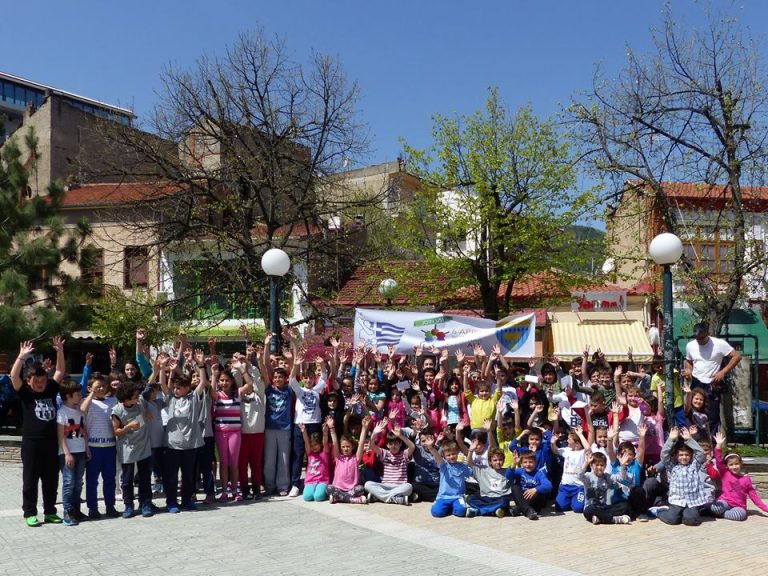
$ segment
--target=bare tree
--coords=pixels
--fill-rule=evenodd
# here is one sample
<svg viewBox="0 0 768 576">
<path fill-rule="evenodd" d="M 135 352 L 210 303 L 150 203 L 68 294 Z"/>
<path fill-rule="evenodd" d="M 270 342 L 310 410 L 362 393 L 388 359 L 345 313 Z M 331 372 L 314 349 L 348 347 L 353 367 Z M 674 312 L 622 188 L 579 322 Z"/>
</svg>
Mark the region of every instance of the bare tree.
<svg viewBox="0 0 768 576">
<path fill-rule="evenodd" d="M 272 246 L 289 251 L 295 268 L 303 266 L 313 274 L 317 285 L 323 286 L 322 271 L 335 268 L 339 259 L 351 258 L 357 249 L 360 231 L 340 228 L 334 216 L 355 211 L 355 205 L 376 202 L 378 198 L 348 198 L 337 178 L 330 193 L 325 183 L 351 159 L 360 158 L 368 150 L 367 132 L 358 117 L 359 88 L 347 80 L 338 60 L 314 53 L 305 65 L 293 60 L 281 40 L 267 38 L 261 29 L 252 34 L 244 34 L 219 57 L 202 57 L 191 71 L 169 67 L 162 76 L 163 87 L 157 105 L 143 130 L 105 124 L 102 131 L 112 144 L 128 151 L 111 169 L 119 168 L 124 180 L 163 180 L 158 194 L 134 204 L 132 210 L 122 210 L 121 219 L 156 249 L 175 254 L 175 275 L 186 283 L 184 292 L 195 306 L 207 307 L 224 299 L 234 304 L 236 310 L 264 312 L 269 292 L 260 264 L 261 255 Z"/>
<path fill-rule="evenodd" d="M 715 232 L 728 238 L 719 257 L 728 263 L 719 269 L 701 263 L 707 258 L 688 247 L 679 266 L 687 279 L 691 306 L 710 323 L 712 333 L 717 333 L 737 300 L 750 275 L 765 266 L 765 251 L 751 241 L 749 214 L 765 172 L 768 100 L 767 78 L 755 44 L 733 19 L 711 15 L 704 30 L 688 30 L 678 25 L 667 12 L 662 29 L 653 32 L 655 50 L 647 57 L 629 51 L 627 65 L 616 79 L 607 81 L 597 71 L 590 94 L 570 107 L 571 119 L 578 125 L 587 156 L 596 170 L 613 181 L 614 199 L 624 193 L 641 190 L 648 199 L 639 209 L 661 214 L 661 228 L 680 236 L 692 248 L 695 236 L 709 243 Z M 699 209 L 678 205 L 672 182 L 698 183 Z M 625 234 L 620 223 L 612 222 L 614 234 Z M 645 226 L 650 229 L 649 212 L 643 213 Z"/>
</svg>

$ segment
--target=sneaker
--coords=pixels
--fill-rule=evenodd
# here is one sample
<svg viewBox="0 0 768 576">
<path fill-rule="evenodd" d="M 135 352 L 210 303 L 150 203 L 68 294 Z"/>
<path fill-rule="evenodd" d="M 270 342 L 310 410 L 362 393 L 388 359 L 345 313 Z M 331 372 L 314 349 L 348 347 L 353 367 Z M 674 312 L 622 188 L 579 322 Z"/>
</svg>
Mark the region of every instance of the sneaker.
<svg viewBox="0 0 768 576">
<path fill-rule="evenodd" d="M 376 500 L 373 494 L 369 492 L 366 496 L 365 494 L 366 502 L 369 504 L 374 503 Z"/>
<path fill-rule="evenodd" d="M 71 515 L 73 517 L 79 522 L 83 522 L 89 518 L 88 515 L 85 514 L 79 510 L 75 510 Z"/>
<path fill-rule="evenodd" d="M 526 517 L 530 520 L 536 520 L 540 519 L 538 514 L 535 510 L 531 509 L 526 513 Z"/>
<path fill-rule="evenodd" d="M 300 491 L 298 487 L 297 486 L 293 486 L 290 490 L 288 494 L 289 497 L 298 497 L 300 493 Z"/>
<path fill-rule="evenodd" d="M 94 520 L 98 520 L 102 518 L 102 514 L 100 513 L 98 509 L 89 509 L 88 516 L 89 519 Z"/>
<path fill-rule="evenodd" d="M 640 522 L 648 522 L 650 519 L 648 515 L 644 514 L 640 514 L 639 516 L 638 514 L 637 520 Z"/>
<path fill-rule="evenodd" d="M 351 503 L 361 504 L 364 505 L 368 505 L 369 503 L 369 499 L 364 496 L 360 496 L 356 497 L 352 497 L 350 500 Z"/>
<path fill-rule="evenodd" d="M 261 491 L 259 490 L 257 490 L 257 491 L 253 493 L 252 497 L 254 501 L 257 501 L 262 499 L 263 495 Z"/>
<path fill-rule="evenodd" d="M 519 507 L 515 506 L 511 506 L 509 511 L 511 516 L 514 517 L 518 517 L 522 515 L 523 513 L 521 509 Z"/>
<path fill-rule="evenodd" d="M 41 523 L 37 516 L 30 516 L 25 518 L 25 522 L 27 526 L 32 527 L 38 527 L 42 525 L 42 521 Z"/>
<path fill-rule="evenodd" d="M 78 522 L 76 518 L 71 514 L 66 512 L 64 512 L 62 523 L 66 526 L 77 526 Z"/>
<path fill-rule="evenodd" d="M 163 484 L 159 482 L 157 482 L 153 484 L 152 490 L 153 494 L 161 494 L 164 492 L 163 488 Z"/>
<path fill-rule="evenodd" d="M 506 513 L 503 507 L 502 507 L 500 508 L 499 508 L 495 511 L 495 515 L 499 518 L 504 518 L 506 515 Z"/>
<path fill-rule="evenodd" d="M 420 501 L 420 497 L 418 493 L 412 493 L 410 497 L 411 502 L 415 503 Z"/>
<path fill-rule="evenodd" d="M 332 493 L 329 494 L 329 498 L 328 499 L 330 504 L 335 504 L 337 501 L 336 494 L 332 492 Z"/>
<path fill-rule="evenodd" d="M 627 525 L 631 523 L 631 519 L 630 516 L 626 515 L 620 515 L 622 516 L 617 516 L 613 517 L 613 523 L 616 524 L 627 524 Z"/>
<path fill-rule="evenodd" d="M 658 517 L 658 513 L 664 510 L 668 510 L 670 508 L 667 506 L 654 506 L 656 507 L 651 507 L 647 510 L 649 515 L 654 517 Z"/>
<path fill-rule="evenodd" d="M 600 520 L 597 516 L 593 516 L 592 520 L 591 521 L 593 525 L 598 525 L 602 522 Z"/>
<path fill-rule="evenodd" d="M 126 506 L 122 514 L 122 518 L 127 519 L 132 518 L 135 514 L 135 510 L 133 506 L 131 505 L 126 505 Z"/>
<path fill-rule="evenodd" d="M 397 495 L 392 497 L 391 496 L 390 503 L 401 505 L 409 506 L 411 504 L 410 503 L 407 496 L 401 495 Z"/>
<path fill-rule="evenodd" d="M 470 518 L 474 517 L 478 515 L 478 510 L 470 507 L 468 507 L 465 513 L 465 517 Z"/>
<path fill-rule="evenodd" d="M 145 503 L 147 504 L 142 505 L 141 510 L 141 515 L 145 518 L 150 517 L 154 515 L 154 512 L 151 504 Z"/>
<path fill-rule="evenodd" d="M 218 497 L 218 501 L 221 503 L 227 503 L 229 500 L 229 496 L 226 492 L 222 492 L 220 496 Z"/>
<path fill-rule="evenodd" d="M 244 494 L 243 493 L 242 498 L 243 500 L 248 501 L 254 500 L 255 498 L 254 494 L 248 492 Z"/>
<path fill-rule="evenodd" d="M 242 494 L 238 492 L 239 493 L 235 493 L 234 498 L 233 497 L 234 502 L 241 502 L 243 501 L 243 497 Z"/>
<path fill-rule="evenodd" d="M 117 518 L 121 515 L 114 506 L 108 506 L 106 510 L 106 516 L 109 518 Z"/>
<path fill-rule="evenodd" d="M 277 494 L 281 497 L 287 497 L 289 494 L 289 492 L 284 490 L 282 490 Z"/>
<path fill-rule="evenodd" d="M 215 496 L 211 494 L 209 494 L 202 500 L 202 504 L 206 505 L 210 505 L 214 503 L 215 503 Z"/>
<path fill-rule="evenodd" d="M 56 514 L 45 514 L 44 519 L 45 523 L 59 524 L 63 521 L 61 517 L 60 517 Z"/>
<path fill-rule="evenodd" d="M 198 510 L 197 505 L 194 503 L 190 501 L 191 502 L 182 503 L 181 507 L 181 510 L 189 512 L 194 512 Z"/>
<path fill-rule="evenodd" d="M 167 511 L 172 514 L 176 514 L 180 513 L 180 508 L 176 505 L 171 505 L 167 506 Z"/>
</svg>

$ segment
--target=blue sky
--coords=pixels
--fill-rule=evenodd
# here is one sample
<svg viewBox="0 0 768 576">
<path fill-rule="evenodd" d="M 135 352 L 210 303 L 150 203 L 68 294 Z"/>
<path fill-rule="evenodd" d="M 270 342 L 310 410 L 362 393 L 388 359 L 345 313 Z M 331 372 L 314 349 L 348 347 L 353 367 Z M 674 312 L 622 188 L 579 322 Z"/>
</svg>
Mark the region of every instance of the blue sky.
<svg viewBox="0 0 768 576">
<path fill-rule="evenodd" d="M 305 57 L 313 50 L 339 57 L 349 78 L 357 81 L 362 91 L 361 118 L 370 126 L 373 149 L 365 164 L 394 159 L 400 150 L 400 136 L 419 147 L 428 146 L 432 114 L 470 113 L 482 107 L 488 86 L 496 86 L 511 109 L 530 103 L 539 115 L 553 114 L 576 93 L 588 89 L 597 62 L 609 73 L 616 73 L 624 63 L 627 46 L 642 52 L 650 46 L 650 27 L 659 25 L 664 2 L 656 0 L 513 1 L 401 0 L 371 2 L 300 0 L 263 1 L 253 0 L 135 0 L 120 3 L 92 0 L 69 2 L 40 0 L 31 4 L 20 2 L 4 3 L 0 20 L 0 70 L 114 104 L 130 107 L 141 117 L 155 104 L 161 71 L 169 62 L 187 68 L 202 54 L 218 54 L 241 33 L 261 25 L 269 33 L 281 36 L 298 60 Z M 711 3 L 716 7 L 724 6 L 744 23 L 766 23 L 768 4 L 759 0 Z M 673 11 L 690 24 L 702 23 L 706 2 L 672 1 Z M 755 37 L 765 40 L 761 27 Z"/>
</svg>

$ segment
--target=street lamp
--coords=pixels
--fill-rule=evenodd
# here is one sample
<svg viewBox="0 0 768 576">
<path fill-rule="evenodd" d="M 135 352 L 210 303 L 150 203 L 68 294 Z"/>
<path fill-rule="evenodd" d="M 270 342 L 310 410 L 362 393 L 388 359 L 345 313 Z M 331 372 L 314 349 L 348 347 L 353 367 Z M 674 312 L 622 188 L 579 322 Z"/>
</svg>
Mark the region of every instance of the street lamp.
<svg viewBox="0 0 768 576">
<path fill-rule="evenodd" d="M 398 288 L 398 283 L 393 278 L 389 278 L 381 281 L 379 287 L 379 291 L 382 297 L 386 298 L 386 305 L 390 307 L 392 303 L 392 299 L 396 293 Z"/>
<path fill-rule="evenodd" d="M 673 305 L 671 265 L 679 260 L 683 252 L 683 246 L 681 240 L 675 235 L 671 233 L 662 233 L 653 238 L 648 248 L 649 254 L 656 264 L 663 266 L 663 322 L 664 326 L 663 343 L 665 370 L 665 383 L 667 390 L 667 395 L 665 401 L 665 409 L 668 426 L 671 428 L 675 424 L 674 373 L 675 345 L 673 331 Z"/>
<path fill-rule="evenodd" d="M 270 331 L 272 332 L 271 347 L 271 353 L 277 356 L 280 352 L 280 337 L 281 333 L 279 315 L 279 289 L 278 280 L 286 274 L 290 268 L 290 259 L 287 253 L 277 248 L 273 248 L 266 251 L 263 255 L 261 261 L 261 265 L 264 272 L 270 277 Z"/>
</svg>

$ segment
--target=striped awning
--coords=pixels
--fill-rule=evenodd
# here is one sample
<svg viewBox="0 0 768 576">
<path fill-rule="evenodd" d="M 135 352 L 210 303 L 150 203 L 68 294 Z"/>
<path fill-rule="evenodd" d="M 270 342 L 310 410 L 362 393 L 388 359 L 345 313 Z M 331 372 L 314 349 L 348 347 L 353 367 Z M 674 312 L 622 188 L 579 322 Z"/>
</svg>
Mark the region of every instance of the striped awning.
<svg viewBox="0 0 768 576">
<path fill-rule="evenodd" d="M 642 323 L 638 321 L 626 321 L 624 322 L 555 322 L 551 324 L 555 356 L 564 359 L 582 355 L 585 345 L 589 345 L 591 353 L 600 348 L 608 361 L 626 361 L 628 346 L 632 348 L 634 360 L 638 362 L 650 362 L 653 358 L 653 352 Z"/>
</svg>

